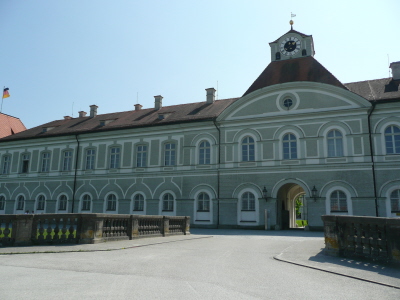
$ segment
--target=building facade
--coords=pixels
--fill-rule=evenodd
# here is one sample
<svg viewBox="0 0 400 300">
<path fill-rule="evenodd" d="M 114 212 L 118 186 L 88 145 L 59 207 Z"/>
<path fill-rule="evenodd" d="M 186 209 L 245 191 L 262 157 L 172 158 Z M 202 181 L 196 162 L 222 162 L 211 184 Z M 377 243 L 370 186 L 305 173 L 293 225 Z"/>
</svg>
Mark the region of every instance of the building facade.
<svg viewBox="0 0 400 300">
<path fill-rule="evenodd" d="M 143 109 L 138 103 L 132 111 L 97 115 L 97 106 L 91 105 L 90 117 L 81 111 L 78 118 L 66 117 L 0 140 L 1 173 L 0 178 L 0 213 L 8 214 L 30 212 L 40 213 L 75 212 L 181 215 L 191 216 L 192 226 L 211 227 L 242 227 L 282 229 L 307 226 L 311 229 L 322 228 L 321 214 L 340 214 L 396 217 L 400 216 L 400 95 L 398 88 L 400 81 L 399 62 L 391 64 L 393 78 L 343 84 L 314 59 L 313 38 L 292 29 L 271 44 L 271 62 L 249 88 L 242 97 L 215 101 L 215 88 L 206 89 L 206 101 L 202 102 L 162 107 L 162 96 L 155 96 L 155 108 Z"/>
</svg>

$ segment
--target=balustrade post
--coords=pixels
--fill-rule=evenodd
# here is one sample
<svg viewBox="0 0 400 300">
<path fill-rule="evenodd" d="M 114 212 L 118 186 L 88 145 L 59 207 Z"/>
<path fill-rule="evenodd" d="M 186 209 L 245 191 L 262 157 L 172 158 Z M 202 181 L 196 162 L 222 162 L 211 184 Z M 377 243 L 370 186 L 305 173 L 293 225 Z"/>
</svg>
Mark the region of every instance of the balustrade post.
<svg viewBox="0 0 400 300">
<path fill-rule="evenodd" d="M 169 217 L 165 216 L 163 216 L 163 229 L 162 233 L 164 237 L 170 235 L 170 231 L 169 224 L 170 226 L 169 219 L 170 221 Z"/>
<path fill-rule="evenodd" d="M 103 242 L 102 237 L 103 228 L 104 224 L 104 217 L 100 216 L 98 215 L 100 214 L 82 214 L 81 217 L 81 228 L 79 244 L 93 244 Z"/>
<path fill-rule="evenodd" d="M 131 227 L 130 225 L 131 230 L 130 239 L 134 238 L 138 238 L 139 236 L 139 217 L 137 216 L 133 216 L 132 214 L 131 219 Z"/>
<path fill-rule="evenodd" d="M 387 219 L 386 222 L 386 226 L 387 231 L 386 236 L 388 242 L 389 248 L 390 253 L 388 253 L 389 257 L 391 260 L 393 262 L 400 265 L 400 219 L 394 218 L 392 219 Z"/>
<path fill-rule="evenodd" d="M 32 227 L 34 215 L 16 215 L 15 218 L 12 223 L 12 230 L 11 237 L 14 241 L 14 246 L 25 246 L 32 245 L 32 232 L 33 228 Z M 36 235 L 36 231 L 35 229 L 35 233 Z"/>
<path fill-rule="evenodd" d="M 339 232 L 337 222 L 337 216 L 325 215 L 322 218 L 324 225 L 325 247 L 325 253 L 329 255 L 335 256 L 339 256 L 340 254 Z"/>
<path fill-rule="evenodd" d="M 184 222 L 185 222 L 184 235 L 190 234 L 190 217 L 186 216 Z"/>
</svg>

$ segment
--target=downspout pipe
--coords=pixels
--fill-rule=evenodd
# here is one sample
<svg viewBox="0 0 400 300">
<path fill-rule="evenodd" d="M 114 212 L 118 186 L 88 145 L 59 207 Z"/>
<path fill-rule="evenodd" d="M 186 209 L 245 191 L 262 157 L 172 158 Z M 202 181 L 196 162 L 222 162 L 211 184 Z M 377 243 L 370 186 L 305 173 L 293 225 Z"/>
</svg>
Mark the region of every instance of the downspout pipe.
<svg viewBox="0 0 400 300">
<path fill-rule="evenodd" d="M 217 228 L 219 228 L 220 220 L 220 172 L 221 152 L 221 133 L 220 129 L 215 120 L 213 120 L 214 125 L 218 131 L 218 150 L 217 169 Z"/>
<path fill-rule="evenodd" d="M 76 190 L 77 176 L 78 167 L 79 153 L 80 144 L 77 133 L 76 135 L 75 133 L 75 137 L 77 144 L 75 159 L 75 169 L 74 174 L 73 189 L 72 200 L 72 204 L 71 213 L 74 213 L 75 199 Z"/>
<path fill-rule="evenodd" d="M 371 124 L 371 116 L 374 110 L 376 105 L 376 101 L 375 101 L 373 102 L 372 103 L 372 107 L 368 115 L 368 121 L 369 137 L 370 151 L 372 167 L 373 186 L 374 192 L 375 205 L 375 209 L 376 217 L 378 217 L 379 216 L 378 203 L 377 195 L 376 180 L 375 168 L 374 153 Z"/>
</svg>

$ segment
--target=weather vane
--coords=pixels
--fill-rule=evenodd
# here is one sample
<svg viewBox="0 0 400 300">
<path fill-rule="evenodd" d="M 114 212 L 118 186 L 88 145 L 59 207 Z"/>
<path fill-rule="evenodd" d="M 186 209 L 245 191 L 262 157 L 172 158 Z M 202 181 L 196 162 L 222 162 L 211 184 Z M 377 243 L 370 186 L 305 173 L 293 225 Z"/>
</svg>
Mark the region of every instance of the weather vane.
<svg viewBox="0 0 400 300">
<path fill-rule="evenodd" d="M 295 15 L 297 14 L 293 14 L 291 11 L 291 18 L 290 22 L 289 22 L 291 26 L 291 30 L 293 30 L 293 25 L 294 23 L 292 19 L 297 16 Z"/>
</svg>

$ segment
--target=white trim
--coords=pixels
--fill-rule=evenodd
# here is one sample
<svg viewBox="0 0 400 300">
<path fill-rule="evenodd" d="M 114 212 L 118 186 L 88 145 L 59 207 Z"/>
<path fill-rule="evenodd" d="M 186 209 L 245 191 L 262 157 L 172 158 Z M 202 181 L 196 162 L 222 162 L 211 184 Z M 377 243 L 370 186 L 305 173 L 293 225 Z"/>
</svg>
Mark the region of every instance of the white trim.
<svg viewBox="0 0 400 300">
<path fill-rule="evenodd" d="M 334 186 L 327 190 L 325 194 L 326 200 L 325 199 L 326 214 L 329 215 L 353 215 L 353 210 L 352 206 L 351 193 L 345 188 L 341 186 Z M 331 197 L 332 192 L 336 191 L 337 190 L 341 191 L 346 194 L 347 208 L 348 212 L 335 212 L 331 213 L 330 197 Z"/>
<path fill-rule="evenodd" d="M 255 226 L 259 225 L 259 202 L 262 197 L 261 196 L 259 191 L 252 187 L 248 187 L 243 189 L 238 192 L 237 200 L 237 224 L 240 225 L 251 226 Z M 242 195 L 247 192 L 249 192 L 253 194 L 255 198 L 255 211 L 242 211 L 241 207 L 242 205 Z"/>
<path fill-rule="evenodd" d="M 159 201 L 159 215 L 174 216 L 176 215 L 176 194 L 171 190 L 165 190 L 160 194 Z M 173 211 L 163 211 L 163 198 L 166 193 L 167 195 L 167 193 L 171 194 L 173 197 Z"/>
<path fill-rule="evenodd" d="M 130 204 L 130 214 L 141 215 L 146 215 L 147 208 L 147 204 L 146 197 L 145 193 L 141 191 L 137 191 L 132 194 Z M 143 211 L 133 211 L 134 205 L 134 199 L 136 195 L 138 195 L 139 194 L 143 196 L 144 203 L 143 204 Z"/>
</svg>

